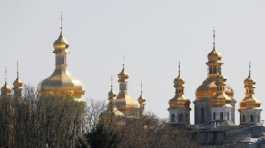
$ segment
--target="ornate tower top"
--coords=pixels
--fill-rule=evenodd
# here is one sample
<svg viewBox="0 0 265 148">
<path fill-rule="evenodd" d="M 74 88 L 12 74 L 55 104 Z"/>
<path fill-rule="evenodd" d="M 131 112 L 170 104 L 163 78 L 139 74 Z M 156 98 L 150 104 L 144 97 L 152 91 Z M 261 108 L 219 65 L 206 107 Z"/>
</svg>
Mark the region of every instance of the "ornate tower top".
<svg viewBox="0 0 265 148">
<path fill-rule="evenodd" d="M 68 71 L 67 66 L 67 55 L 69 44 L 66 40 L 63 35 L 62 16 L 61 17 L 60 33 L 58 39 L 55 40 L 53 44 L 55 57 L 55 69 L 52 75 L 46 79 L 41 82 L 39 90 L 40 96 L 51 96 L 68 97 L 72 97 L 80 101 L 80 98 L 84 95 L 84 91 L 81 82 L 73 78 Z"/>
<path fill-rule="evenodd" d="M 260 108 L 261 106 L 261 101 L 255 97 L 255 93 L 254 91 L 256 82 L 252 79 L 251 74 L 251 63 L 249 63 L 249 73 L 248 77 L 244 80 L 245 93 L 245 97 L 243 99 L 240 103 L 240 107 L 239 111 L 241 111 L 247 109 L 251 109 Z"/>
<path fill-rule="evenodd" d="M 184 86 L 185 82 L 181 77 L 180 63 L 179 61 L 178 68 L 178 74 L 176 78 L 174 80 L 175 95 L 169 102 L 169 107 L 170 109 L 177 108 L 185 108 L 190 109 L 190 101 L 185 97 L 184 92 Z"/>
<path fill-rule="evenodd" d="M 4 72 L 5 74 L 5 82 L 1 89 L 1 96 L 11 96 L 11 89 L 7 83 L 7 69 L 6 67 Z"/>
<path fill-rule="evenodd" d="M 19 97 L 23 96 L 22 95 L 23 83 L 21 79 L 20 81 L 19 72 L 19 63 L 17 60 L 17 77 L 13 83 L 14 96 Z"/>
<path fill-rule="evenodd" d="M 140 106 L 137 100 L 133 99 L 132 97 L 128 95 L 127 88 L 128 87 L 127 85 L 129 76 L 125 69 L 125 65 L 123 64 L 121 72 L 118 75 L 119 88 L 119 92 L 117 96 L 116 103 L 117 109 L 123 112 L 125 112 L 131 110 L 140 108 Z"/>
<path fill-rule="evenodd" d="M 221 107 L 227 104 L 231 103 L 232 99 L 231 101 L 231 97 L 229 97 L 229 96 L 225 94 L 225 85 L 226 87 L 225 83 L 226 79 L 224 78 L 222 78 L 224 77 L 220 75 L 220 77 L 219 75 L 216 82 L 215 82 L 217 87 L 217 91 L 216 96 L 215 98 L 210 100 L 212 106 L 217 107 Z"/>
<path fill-rule="evenodd" d="M 208 62 L 206 63 L 208 67 L 208 74 L 207 78 L 203 82 L 197 89 L 196 92 L 196 100 L 214 99 L 216 97 L 217 93 L 217 86 L 216 82 L 218 81 L 219 77 L 224 77 L 222 73 L 222 67 L 223 63 L 222 61 L 222 57 L 221 53 L 218 52 L 216 48 L 216 32 L 214 28 L 213 33 L 213 46 L 211 51 L 208 55 Z M 231 98 L 233 98 L 234 93 L 232 88 L 226 84 L 224 84 L 224 90 L 225 94 Z M 234 98 L 233 101 L 234 102 L 235 102 Z M 231 101 L 227 101 L 225 102 L 229 102 Z"/>
<path fill-rule="evenodd" d="M 222 56 L 221 53 L 216 50 L 216 43 L 215 39 L 216 37 L 215 32 L 216 32 L 214 28 L 213 33 L 213 47 L 212 51 L 208 54 L 208 60 L 207 64 L 209 68 L 209 74 L 210 78 L 212 76 L 217 77 L 215 76 L 220 75 L 222 74 L 221 69 L 221 65 L 223 64 L 221 60 L 222 60 Z"/>
<path fill-rule="evenodd" d="M 140 108 L 144 109 L 146 100 L 145 99 L 143 96 L 143 89 L 142 80 L 141 83 L 141 88 L 140 95 L 138 99 L 138 103 L 140 104 Z"/>
</svg>

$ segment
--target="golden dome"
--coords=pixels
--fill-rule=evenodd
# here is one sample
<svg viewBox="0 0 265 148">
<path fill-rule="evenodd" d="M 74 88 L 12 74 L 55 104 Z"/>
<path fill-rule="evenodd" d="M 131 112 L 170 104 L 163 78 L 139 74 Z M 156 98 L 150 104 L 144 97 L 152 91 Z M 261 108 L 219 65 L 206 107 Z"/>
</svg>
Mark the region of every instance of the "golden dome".
<svg viewBox="0 0 265 148">
<path fill-rule="evenodd" d="M 84 95 L 84 91 L 81 82 L 73 78 L 68 71 L 66 61 L 67 51 L 66 51 L 69 46 L 68 42 L 66 40 L 63 35 L 61 30 L 59 37 L 54 43 L 54 52 L 56 55 L 56 67 L 54 71 L 51 76 L 41 82 L 39 86 L 39 92 L 41 96 L 59 96 L 63 97 L 65 96 L 69 97 L 80 98 Z M 60 54 L 60 53 L 64 53 L 65 54 Z"/>
<path fill-rule="evenodd" d="M 174 79 L 174 88 L 176 89 L 175 92 L 175 96 L 171 99 L 169 101 L 169 108 L 172 109 L 179 108 L 183 108 L 190 109 L 190 100 L 185 97 L 184 92 L 184 86 L 185 82 L 180 76 L 180 66 L 179 64 L 179 69 L 177 78 Z"/>
<path fill-rule="evenodd" d="M 1 89 L 1 95 L 4 96 L 11 96 L 12 89 L 11 88 L 7 83 L 6 81 Z"/>
<path fill-rule="evenodd" d="M 169 108 L 173 109 L 176 108 L 188 108 L 189 110 L 190 106 L 190 101 L 183 95 L 182 95 L 178 97 L 172 97 L 174 98 L 170 99 L 169 104 Z"/>
<path fill-rule="evenodd" d="M 53 46 L 55 50 L 54 49 L 54 53 L 56 53 L 66 49 L 69 47 L 69 44 L 63 35 L 62 31 L 61 31 L 59 36 L 57 40 L 54 41 Z"/>
<path fill-rule="evenodd" d="M 208 55 L 208 62 L 214 62 L 221 61 L 222 60 L 222 56 L 220 52 L 219 52 L 214 48 Z"/>
<path fill-rule="evenodd" d="M 231 104 L 232 102 L 232 98 L 225 93 L 225 84 L 226 78 L 225 80 L 222 76 L 218 76 L 220 77 L 217 77 L 217 79 L 215 83 L 216 83 L 216 94 L 212 99 L 211 97 L 210 102 L 211 106 L 217 107 L 221 107 L 227 104 Z"/>
<path fill-rule="evenodd" d="M 70 75 L 68 71 L 65 71 L 55 70 L 53 74 L 49 77 L 41 82 L 40 85 L 40 95 L 43 96 L 64 96 L 80 98 L 84 95 L 84 91 L 82 85 L 80 81 L 76 80 Z"/>
<path fill-rule="evenodd" d="M 202 85 L 197 88 L 196 93 L 196 98 L 197 100 L 201 100 L 213 98 L 217 95 L 217 88 L 216 84 L 218 77 L 210 77 L 212 78 L 208 78 L 204 81 L 203 81 Z M 234 92 L 232 88 L 228 85 L 225 82 L 224 87 L 224 93 L 231 98 L 233 98 L 234 94 Z M 228 101 L 229 103 L 229 100 Z"/>
<path fill-rule="evenodd" d="M 13 82 L 14 88 L 18 88 L 23 86 L 23 81 L 17 78 L 17 79 Z"/>
<path fill-rule="evenodd" d="M 140 104 L 135 99 L 130 96 L 126 94 L 120 94 L 117 96 L 117 100 L 116 98 L 115 103 L 118 109 L 122 111 L 125 111 L 127 109 L 140 108 Z"/>
<path fill-rule="evenodd" d="M 240 103 L 240 107 L 239 111 L 242 111 L 248 109 L 257 109 L 261 108 L 261 101 L 255 97 L 255 93 L 254 91 L 256 82 L 254 80 L 253 81 L 251 77 L 251 73 L 249 70 L 249 75 L 247 79 L 244 80 L 245 93 L 245 97 L 243 99 Z"/>
</svg>

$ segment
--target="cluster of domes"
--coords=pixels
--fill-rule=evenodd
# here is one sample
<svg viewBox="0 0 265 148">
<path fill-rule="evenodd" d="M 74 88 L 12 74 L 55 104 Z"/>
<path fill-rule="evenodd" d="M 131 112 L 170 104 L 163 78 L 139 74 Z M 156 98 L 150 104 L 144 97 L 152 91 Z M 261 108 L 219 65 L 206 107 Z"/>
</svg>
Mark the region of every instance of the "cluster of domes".
<svg viewBox="0 0 265 148">
<path fill-rule="evenodd" d="M 12 87 L 8 85 L 7 81 L 5 80 L 4 84 L 1 88 L 1 96 L 11 96 L 12 94 L 13 91 L 13 95 L 16 97 L 21 97 L 22 95 L 23 85 L 24 85 L 22 81 L 22 79 L 21 81 L 19 77 L 19 73 L 17 70 L 17 77 L 13 83 L 13 89 Z"/>
<path fill-rule="evenodd" d="M 223 65 L 221 53 L 216 50 L 215 45 L 215 31 L 213 35 L 214 40 L 213 44 L 213 48 L 207 57 L 208 59 L 207 63 L 208 69 L 208 76 L 196 90 L 195 110 L 196 112 L 196 105 L 197 103 L 197 111 L 201 113 L 195 113 L 198 117 L 195 117 L 195 121 L 198 120 L 199 124 L 205 122 L 205 118 L 210 122 L 212 120 L 217 116 L 211 117 L 213 113 L 216 114 L 222 113 L 222 119 L 224 118 L 223 114 L 226 113 L 225 119 L 234 121 L 234 113 L 236 100 L 234 98 L 234 92 L 232 88 L 227 84 L 227 79 L 223 76 L 222 71 L 222 65 Z M 180 76 L 180 70 L 177 77 L 174 81 L 175 92 L 175 96 L 169 100 L 169 110 L 172 117 L 169 118 L 174 121 L 176 117 L 182 115 L 183 111 L 187 113 L 187 109 L 190 109 L 190 100 L 185 97 L 184 92 L 184 86 L 185 82 Z M 251 77 L 251 72 L 249 72 L 249 76 L 245 79 L 244 83 L 245 91 L 246 91 L 245 96 L 240 103 L 240 107 L 239 110 L 240 112 L 248 110 L 257 110 L 261 109 L 261 101 L 255 97 L 254 92 L 255 85 L 255 81 Z M 209 108 L 213 108 L 213 111 L 208 113 L 207 109 L 210 110 Z M 206 113 L 208 117 L 205 116 Z M 232 119 L 229 117 L 232 116 Z M 224 108 L 220 110 L 220 108 Z M 182 111 L 178 110 L 181 109 Z M 197 119 L 196 118 L 201 118 Z"/>
</svg>

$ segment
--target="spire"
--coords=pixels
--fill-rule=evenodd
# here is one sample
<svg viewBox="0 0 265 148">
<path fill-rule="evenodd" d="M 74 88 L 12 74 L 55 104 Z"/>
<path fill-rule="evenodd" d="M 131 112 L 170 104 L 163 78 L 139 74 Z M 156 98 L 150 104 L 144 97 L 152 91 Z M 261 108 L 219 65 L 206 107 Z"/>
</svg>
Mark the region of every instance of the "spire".
<svg viewBox="0 0 265 148">
<path fill-rule="evenodd" d="M 64 39 L 63 32 L 63 15 L 61 12 L 60 21 L 60 33 L 58 38 L 56 38 L 58 39 L 54 41 L 53 46 L 55 50 L 54 49 L 54 53 L 56 53 L 64 51 L 69 47 L 69 44 L 65 38 Z"/>
<path fill-rule="evenodd" d="M 144 95 L 143 94 L 143 84 L 141 79 L 140 88 L 140 96 Z"/>
<path fill-rule="evenodd" d="M 19 61 L 17 59 L 17 79 L 19 79 Z"/>
<path fill-rule="evenodd" d="M 61 11 L 60 20 L 60 31 L 62 35 L 63 29 L 63 13 Z"/>
<path fill-rule="evenodd" d="M 7 68 L 5 66 L 4 73 L 4 77 L 5 85 L 7 85 Z"/>
<path fill-rule="evenodd" d="M 145 103 L 146 101 L 144 97 L 143 99 L 143 84 L 141 80 L 140 86 L 141 90 L 140 91 L 140 95 L 138 99 L 138 103 L 140 104 L 141 112 L 140 110 L 141 116 L 145 107 Z"/>
<path fill-rule="evenodd" d="M 249 73 L 248 78 L 251 79 L 251 72 L 252 74 L 251 69 L 251 60 L 249 63 Z"/>
<path fill-rule="evenodd" d="M 181 64 L 179 60 L 178 65 L 178 76 L 180 79 L 181 71 Z"/>
<path fill-rule="evenodd" d="M 214 27 L 212 33 L 213 31 L 213 50 L 215 50 L 216 42 L 215 40 L 216 36 L 216 31 Z"/>
<path fill-rule="evenodd" d="M 125 56 L 123 56 L 123 60 L 122 69 L 123 72 L 125 69 Z"/>
</svg>

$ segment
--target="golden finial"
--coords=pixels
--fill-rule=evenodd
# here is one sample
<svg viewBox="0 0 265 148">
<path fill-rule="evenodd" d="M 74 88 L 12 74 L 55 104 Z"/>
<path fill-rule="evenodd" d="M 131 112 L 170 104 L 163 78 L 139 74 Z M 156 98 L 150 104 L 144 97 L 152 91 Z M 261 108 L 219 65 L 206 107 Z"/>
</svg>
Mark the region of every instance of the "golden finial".
<svg viewBox="0 0 265 148">
<path fill-rule="evenodd" d="M 213 35 L 213 50 L 215 50 L 216 42 L 215 40 L 216 36 L 216 31 L 214 27 L 213 26 L 213 31 L 212 29 Z"/>
<path fill-rule="evenodd" d="M 61 12 L 60 19 L 60 30 L 62 34 L 63 28 L 63 12 Z"/>
<path fill-rule="evenodd" d="M 127 57 L 123 56 L 123 66 L 122 64 L 124 70 L 125 67 L 125 60 L 126 58 Z"/>
<path fill-rule="evenodd" d="M 179 60 L 178 65 L 178 77 L 180 77 L 181 73 L 181 62 Z"/>
<path fill-rule="evenodd" d="M 143 84 L 141 79 L 140 86 L 140 96 L 144 95 L 143 94 Z"/>
<path fill-rule="evenodd" d="M 19 61 L 17 59 L 17 68 L 16 66 L 17 70 L 17 79 L 19 79 Z"/>
<path fill-rule="evenodd" d="M 248 77 L 250 80 L 251 76 L 251 60 L 249 63 L 249 73 Z"/>
<path fill-rule="evenodd" d="M 4 75 L 5 85 L 7 84 L 7 68 L 5 67 L 4 71 Z"/>
</svg>

